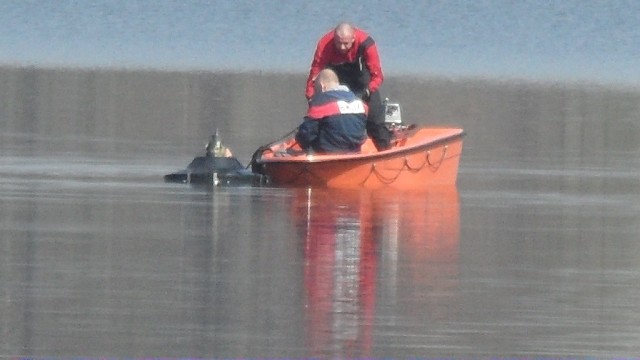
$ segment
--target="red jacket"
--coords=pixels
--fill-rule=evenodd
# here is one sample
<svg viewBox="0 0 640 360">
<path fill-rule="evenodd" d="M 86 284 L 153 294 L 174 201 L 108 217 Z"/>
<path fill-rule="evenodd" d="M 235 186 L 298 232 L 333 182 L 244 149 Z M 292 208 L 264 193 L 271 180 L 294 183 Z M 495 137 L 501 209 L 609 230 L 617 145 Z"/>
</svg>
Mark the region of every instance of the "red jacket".
<svg viewBox="0 0 640 360">
<path fill-rule="evenodd" d="M 361 44 L 367 41 L 363 55 L 364 64 L 369 71 L 370 79 L 368 86 L 369 92 L 376 92 L 383 82 L 383 75 L 377 48 L 375 43 L 366 32 L 359 29 L 355 29 L 355 40 L 353 45 L 349 51 L 345 54 L 341 54 L 336 48 L 334 44 L 334 37 L 335 31 L 332 30 L 323 36 L 318 42 L 310 70 L 305 94 L 308 99 L 311 98 L 314 92 L 313 81 L 317 74 L 329 65 L 338 65 L 344 63 L 353 63 L 357 61 L 358 50 Z"/>
</svg>

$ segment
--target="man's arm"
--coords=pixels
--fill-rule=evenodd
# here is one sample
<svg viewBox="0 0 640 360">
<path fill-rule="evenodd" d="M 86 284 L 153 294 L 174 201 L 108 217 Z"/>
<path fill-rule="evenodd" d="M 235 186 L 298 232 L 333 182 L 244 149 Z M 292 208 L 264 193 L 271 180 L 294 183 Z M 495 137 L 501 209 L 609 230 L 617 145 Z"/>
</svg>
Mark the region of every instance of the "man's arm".
<svg viewBox="0 0 640 360">
<path fill-rule="evenodd" d="M 370 80 L 368 88 L 371 93 L 372 93 L 378 90 L 382 84 L 384 79 L 379 56 L 376 44 L 374 42 L 364 50 L 364 56 L 365 64 L 370 74 Z"/>
<path fill-rule="evenodd" d="M 328 56 L 328 46 L 333 46 L 333 31 L 330 31 L 321 37 L 318 41 L 312 62 L 307 83 L 305 94 L 308 100 L 314 95 L 314 79 L 320 71 L 324 69 L 328 65 L 329 61 Z"/>
<path fill-rule="evenodd" d="M 310 69 L 309 76 L 307 80 L 305 95 L 308 100 L 313 96 L 314 92 L 314 80 L 317 75 L 326 65 L 326 61 L 323 56 L 324 48 L 323 43 L 318 43 Z"/>
<path fill-rule="evenodd" d="M 299 127 L 295 137 L 302 149 L 307 150 L 311 148 L 313 143 L 318 136 L 319 132 L 319 120 L 312 120 L 305 117 Z"/>
</svg>

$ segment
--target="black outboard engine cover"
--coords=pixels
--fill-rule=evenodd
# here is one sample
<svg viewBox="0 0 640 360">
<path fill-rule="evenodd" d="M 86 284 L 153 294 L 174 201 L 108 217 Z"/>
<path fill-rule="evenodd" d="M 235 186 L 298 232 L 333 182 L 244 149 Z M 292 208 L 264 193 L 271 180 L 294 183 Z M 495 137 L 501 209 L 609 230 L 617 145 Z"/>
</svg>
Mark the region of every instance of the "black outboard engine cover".
<svg viewBox="0 0 640 360">
<path fill-rule="evenodd" d="M 254 174 L 251 170 L 247 169 L 220 144 L 218 130 L 216 133 L 206 147 L 206 152 L 205 156 L 196 157 L 185 169 L 177 172 L 165 175 L 164 178 L 166 182 L 171 182 L 201 184 L 217 186 L 222 185 L 264 185 L 267 178 L 259 174 Z"/>
</svg>

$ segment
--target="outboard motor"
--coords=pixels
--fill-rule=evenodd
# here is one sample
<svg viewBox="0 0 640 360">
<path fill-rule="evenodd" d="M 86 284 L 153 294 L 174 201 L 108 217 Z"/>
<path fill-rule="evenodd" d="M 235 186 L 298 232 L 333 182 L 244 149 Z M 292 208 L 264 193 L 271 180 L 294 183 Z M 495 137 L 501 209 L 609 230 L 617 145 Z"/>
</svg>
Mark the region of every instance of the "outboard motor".
<svg viewBox="0 0 640 360">
<path fill-rule="evenodd" d="M 390 130 L 391 130 L 402 125 L 402 120 L 400 104 L 398 103 L 391 103 L 387 97 L 384 101 L 385 113 L 385 123 Z"/>
<path fill-rule="evenodd" d="M 391 143 L 395 145 L 407 137 L 408 132 L 416 128 L 415 124 L 404 125 L 402 119 L 400 103 L 390 102 L 386 97 L 383 103 L 385 108 L 385 124 L 386 126 L 392 134 L 392 138 Z"/>
</svg>

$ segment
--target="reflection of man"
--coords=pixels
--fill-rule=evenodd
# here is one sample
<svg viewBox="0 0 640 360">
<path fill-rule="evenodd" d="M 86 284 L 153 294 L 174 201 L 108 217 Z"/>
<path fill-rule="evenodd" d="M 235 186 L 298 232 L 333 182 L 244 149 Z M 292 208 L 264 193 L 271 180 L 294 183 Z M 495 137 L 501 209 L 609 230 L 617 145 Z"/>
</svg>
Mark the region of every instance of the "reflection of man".
<svg viewBox="0 0 640 360">
<path fill-rule="evenodd" d="M 384 107 L 378 90 L 384 80 L 376 45 L 373 39 L 365 32 L 347 23 L 341 23 L 333 30 L 323 36 L 318 42 L 311 66 L 305 96 L 310 100 L 314 92 L 313 80 L 322 69 L 331 68 L 337 73 L 341 83 L 346 85 L 355 93 L 369 104 L 369 114 L 367 120 L 367 132 L 372 138 L 377 148 L 383 150 L 389 147 L 391 134 L 384 124 Z"/>
<path fill-rule="evenodd" d="M 332 69 L 324 69 L 318 73 L 315 79 L 315 92 L 309 103 L 308 112 L 298 130 L 295 138 L 304 150 L 312 149 L 318 152 L 358 152 L 362 144 L 366 139 L 366 106 L 356 95 L 345 86 L 339 84 L 338 77 Z"/>
<path fill-rule="evenodd" d="M 358 191 L 347 191 L 313 188 L 315 189 L 295 189 L 292 201 L 295 219 L 301 235 L 304 239 L 304 282 L 306 301 L 304 309 L 308 322 L 305 327 L 307 332 L 309 356 L 316 358 L 331 358 L 341 354 L 351 357 L 370 358 L 373 338 L 373 321 L 375 314 L 378 245 L 380 241 L 375 236 L 372 214 L 371 194 Z"/>
</svg>

